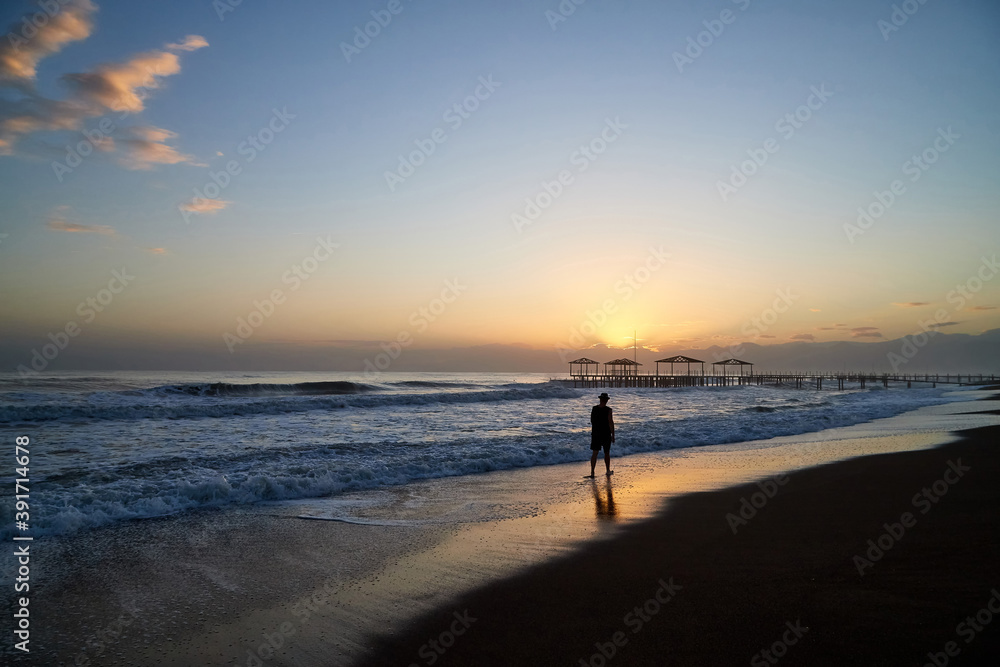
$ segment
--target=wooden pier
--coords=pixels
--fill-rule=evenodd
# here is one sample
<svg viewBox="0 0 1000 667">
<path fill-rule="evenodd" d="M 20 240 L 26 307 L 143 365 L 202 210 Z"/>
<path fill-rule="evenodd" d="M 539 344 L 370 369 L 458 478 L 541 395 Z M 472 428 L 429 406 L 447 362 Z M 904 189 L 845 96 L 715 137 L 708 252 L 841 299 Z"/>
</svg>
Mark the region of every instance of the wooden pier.
<svg viewBox="0 0 1000 667">
<path fill-rule="evenodd" d="M 981 374 L 883 374 L 859 372 L 826 373 L 820 372 L 792 373 L 755 373 L 739 375 L 711 374 L 645 374 L 634 372 L 619 373 L 570 373 L 574 388 L 663 388 L 693 386 L 775 385 L 799 388 L 810 387 L 821 389 L 825 386 L 843 390 L 849 385 L 856 385 L 861 388 L 880 384 L 887 389 L 892 384 L 900 384 L 935 387 L 940 384 L 961 386 L 1000 383 L 1000 376 Z"/>
</svg>

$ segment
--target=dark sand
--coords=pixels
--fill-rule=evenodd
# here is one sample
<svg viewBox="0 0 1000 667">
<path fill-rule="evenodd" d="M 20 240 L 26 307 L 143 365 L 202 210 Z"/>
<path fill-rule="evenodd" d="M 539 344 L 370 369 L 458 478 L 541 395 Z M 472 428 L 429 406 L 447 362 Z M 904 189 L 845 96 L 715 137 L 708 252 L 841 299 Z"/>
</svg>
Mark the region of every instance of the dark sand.
<svg viewBox="0 0 1000 667">
<path fill-rule="evenodd" d="M 984 610 L 1000 583 L 1000 426 L 963 431 L 963 440 L 931 450 L 868 456 L 796 472 L 735 536 L 725 516 L 739 511 L 741 498 L 761 490 L 753 483 L 717 492 L 693 494 L 674 500 L 659 517 L 626 528 L 619 538 L 600 542 L 462 596 L 453 604 L 426 615 L 398 635 L 371 638 L 372 654 L 362 665 L 698 665 L 924 665 L 935 652 L 939 664 L 992 665 L 1000 655 L 1000 615 Z M 913 514 L 911 525 L 861 577 L 855 560 L 885 533 L 884 523 L 898 523 L 904 511 Z M 913 499 L 959 462 L 970 469 L 936 487 L 947 492 L 934 503 L 914 505 Z M 667 604 L 648 603 L 645 621 L 632 610 L 647 603 L 670 579 L 681 588 Z M 783 657 L 757 655 L 784 637 L 795 642 L 774 647 Z M 476 620 L 459 636 L 447 634 L 464 628 L 455 618 L 466 613 Z M 786 630 L 797 623 L 809 629 L 799 637 Z M 452 646 L 438 650 L 428 643 L 432 639 Z M 980 613 L 976 626 L 958 624 Z M 948 641 L 957 658 L 944 655 Z M 1000 593 L 992 606 L 1000 612 Z"/>
</svg>

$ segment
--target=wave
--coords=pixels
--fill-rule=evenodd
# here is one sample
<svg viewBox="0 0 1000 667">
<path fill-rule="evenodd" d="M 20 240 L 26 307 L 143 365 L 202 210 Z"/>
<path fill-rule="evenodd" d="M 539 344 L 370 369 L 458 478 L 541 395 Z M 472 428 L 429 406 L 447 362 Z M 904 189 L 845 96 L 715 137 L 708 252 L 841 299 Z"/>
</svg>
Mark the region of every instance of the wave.
<svg viewBox="0 0 1000 667">
<path fill-rule="evenodd" d="M 193 396 L 222 397 L 285 395 L 333 395 L 361 393 L 380 390 L 376 386 L 346 381 L 326 381 L 324 382 L 310 382 L 287 384 L 254 383 L 248 384 L 233 384 L 224 382 L 162 386 L 142 391 L 155 394 L 181 394 Z"/>
<path fill-rule="evenodd" d="M 220 418 L 297 413 L 320 410 L 387 407 L 441 403 L 448 404 L 568 398 L 576 398 L 580 393 L 555 383 L 527 384 L 514 388 L 474 391 L 395 394 L 378 395 L 372 386 L 338 382 L 334 383 L 304 383 L 296 385 L 229 385 L 223 382 L 200 385 L 172 385 L 134 392 L 109 393 L 78 403 L 58 402 L 0 406 L 0 424 L 31 422 L 117 420 Z M 259 387 L 269 388 L 255 393 L 238 389 L 230 393 L 232 387 Z M 328 385 L 325 389 L 312 392 L 301 388 L 308 385 Z M 295 393 L 282 395 L 279 387 L 297 387 Z M 214 399 L 209 401 L 195 400 L 202 398 Z M 335 392 L 329 385 L 337 385 Z"/>
<path fill-rule="evenodd" d="M 573 427 L 543 434 L 490 437 L 474 431 L 459 441 L 419 443 L 385 441 L 330 444 L 314 442 L 282 447 L 240 448 L 216 453 L 200 452 L 166 455 L 110 465 L 103 459 L 42 478 L 46 493 L 33 517 L 37 535 L 66 534 L 132 519 L 157 517 L 200 508 L 327 496 L 430 479 L 586 460 L 589 455 L 589 429 Z M 620 424 L 615 455 L 689 448 L 801 434 L 892 416 L 921 406 L 946 402 L 940 390 L 913 390 L 905 392 L 883 392 L 876 401 L 864 391 L 837 397 L 818 405 L 777 411 L 715 413 L 681 417 L 660 417 Z M 515 400 L 568 397 L 566 388 L 550 383 L 524 386 L 516 390 L 387 396 L 372 394 L 345 397 L 355 401 L 432 401 Z M 13 503 L 0 503 L 0 539 L 9 534 L 13 523 Z"/>
<path fill-rule="evenodd" d="M 388 383 L 389 385 L 394 386 L 416 388 L 475 388 L 485 386 L 481 384 L 438 381 L 411 380 L 407 381 L 401 381 Z"/>
</svg>

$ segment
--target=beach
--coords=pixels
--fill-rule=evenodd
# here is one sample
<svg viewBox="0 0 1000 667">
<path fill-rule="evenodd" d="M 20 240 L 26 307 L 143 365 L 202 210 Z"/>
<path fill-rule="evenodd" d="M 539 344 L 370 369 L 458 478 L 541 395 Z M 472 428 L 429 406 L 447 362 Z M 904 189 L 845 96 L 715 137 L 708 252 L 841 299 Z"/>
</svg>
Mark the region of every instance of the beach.
<svg viewBox="0 0 1000 667">
<path fill-rule="evenodd" d="M 613 664 L 643 665 L 768 664 L 811 665 L 994 664 L 1000 653 L 1000 533 L 997 526 L 1000 427 L 994 426 L 960 431 L 961 440 L 930 449 L 861 457 L 711 493 L 693 493 L 673 501 L 663 514 L 628 528 L 614 540 L 589 545 L 575 553 L 460 597 L 447 608 L 425 616 L 399 636 L 379 639 L 381 646 L 363 665 L 434 664 L 444 665 Z M 750 517 L 729 523 L 721 519 L 739 513 L 744 498 L 769 496 L 769 483 L 778 489 Z M 477 619 L 460 637 L 448 638 L 457 611 Z M 997 412 L 988 402 L 982 411 Z"/>
<path fill-rule="evenodd" d="M 693 664 L 748 662 L 799 623 L 809 628 L 784 659 L 789 664 L 843 664 L 863 660 L 868 651 L 913 649 L 909 664 L 955 640 L 955 624 L 986 604 L 995 581 L 996 541 L 990 522 L 996 499 L 989 492 L 997 416 L 987 413 L 989 392 L 975 391 L 958 402 L 931 405 L 886 419 L 760 441 L 635 454 L 614 459 L 615 477 L 588 480 L 585 456 L 572 463 L 425 480 L 322 497 L 217 507 L 117 524 L 33 544 L 33 566 L 40 582 L 33 596 L 36 650 L 17 664 L 173 665 L 580 664 L 613 660 L 625 664 Z M 853 559 L 907 510 L 917 522 L 861 576 Z M 970 468 L 924 516 L 911 497 L 943 476 L 957 459 Z M 988 630 L 962 651 L 964 657 L 991 650 Z M 961 441 L 950 433 L 972 425 L 984 429 Z"/>
</svg>

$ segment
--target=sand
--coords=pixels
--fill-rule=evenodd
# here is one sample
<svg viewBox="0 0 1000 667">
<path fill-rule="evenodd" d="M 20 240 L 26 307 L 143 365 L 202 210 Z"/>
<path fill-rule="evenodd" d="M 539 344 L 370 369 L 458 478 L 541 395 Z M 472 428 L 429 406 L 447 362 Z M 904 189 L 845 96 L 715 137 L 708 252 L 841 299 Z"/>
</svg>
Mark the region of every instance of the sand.
<svg viewBox="0 0 1000 667">
<path fill-rule="evenodd" d="M 711 493 L 693 493 L 674 501 L 662 515 L 629 527 L 612 541 L 600 542 L 466 594 L 417 621 L 399 635 L 372 637 L 373 652 L 362 665 L 733 665 L 849 665 L 993 664 L 1000 655 L 1000 460 L 1000 426 L 963 431 L 959 441 L 929 450 L 868 456 L 799 471 L 772 480 L 775 489 L 753 483 Z M 755 496 L 760 506 L 745 522 L 725 520 L 740 513 L 741 499 Z"/>
</svg>

